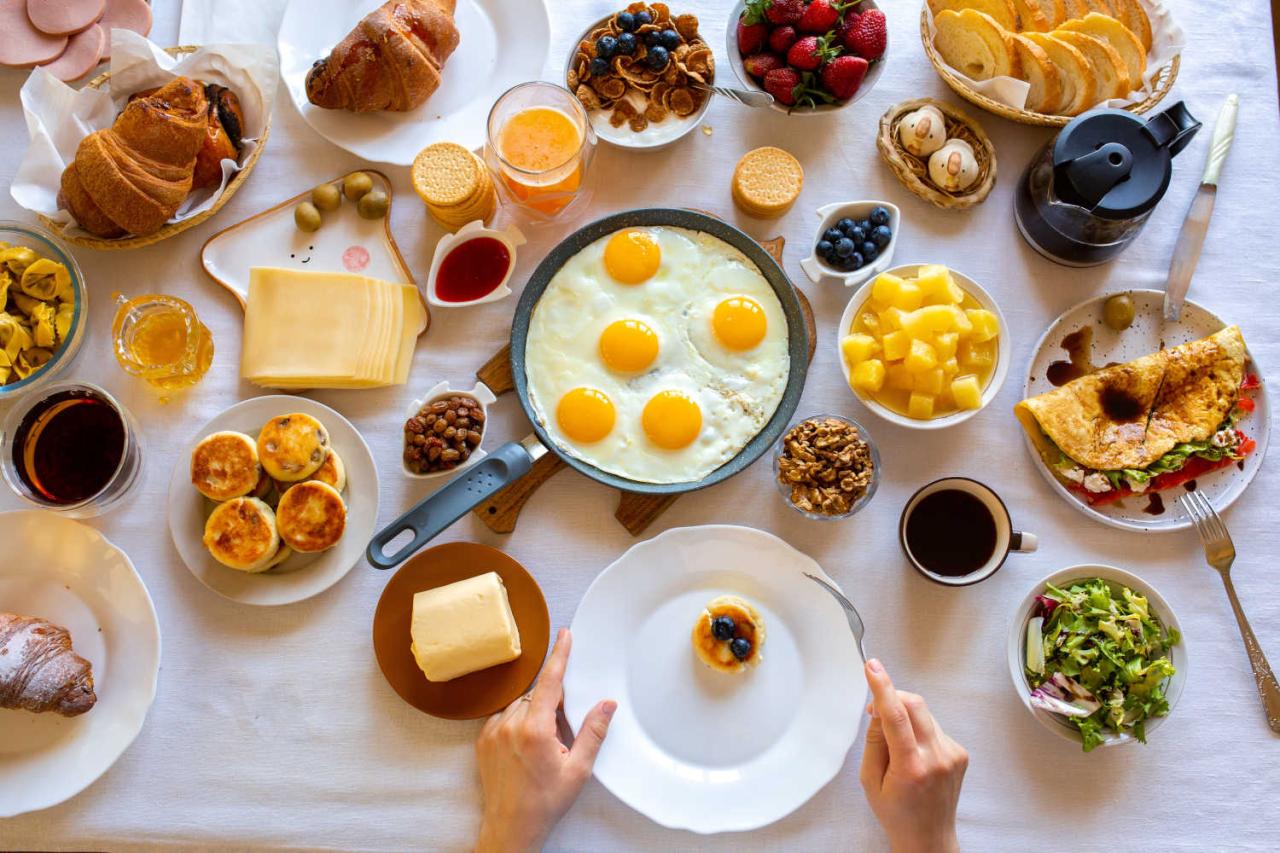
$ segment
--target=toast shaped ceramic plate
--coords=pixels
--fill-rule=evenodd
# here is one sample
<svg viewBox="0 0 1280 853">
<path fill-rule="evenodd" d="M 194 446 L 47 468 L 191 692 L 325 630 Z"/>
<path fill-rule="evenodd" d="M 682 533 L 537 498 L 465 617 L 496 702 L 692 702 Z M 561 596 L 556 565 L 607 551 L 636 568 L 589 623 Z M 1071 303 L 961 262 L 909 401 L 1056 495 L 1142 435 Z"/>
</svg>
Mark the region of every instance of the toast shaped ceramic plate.
<svg viewBox="0 0 1280 853">
<path fill-rule="evenodd" d="M 313 105 L 307 100 L 305 80 L 313 63 L 326 57 L 368 13 L 382 5 L 383 0 L 291 0 L 284 14 L 278 36 L 281 73 L 288 93 L 305 121 L 324 138 L 368 161 L 408 166 L 421 149 L 437 141 L 449 140 L 475 150 L 485 143 L 489 109 L 502 93 L 519 83 L 543 78 L 550 40 L 549 18 L 543 0 L 457 0 L 454 19 L 459 35 L 459 45 L 443 67 L 441 85 L 422 106 L 406 112 L 357 112 L 325 109 Z"/>
<path fill-rule="evenodd" d="M 386 216 L 369 221 L 358 215 L 355 203 L 343 197 L 337 211 L 322 212 L 323 222 L 319 230 L 309 233 L 301 231 L 294 222 L 294 209 L 299 202 L 310 200 L 312 188 L 215 234 L 206 241 L 201 252 L 202 265 L 209 276 L 234 295 L 243 308 L 247 302 L 250 272 L 253 267 L 276 267 L 310 271 L 343 272 L 417 286 L 416 282 L 389 229 L 393 186 L 387 176 L 374 170 L 364 170 L 374 180 L 374 187 L 387 193 L 389 203 Z M 420 335 L 429 325 L 431 316 L 427 313 Z M 329 181 L 340 186 L 343 175 Z"/>
</svg>

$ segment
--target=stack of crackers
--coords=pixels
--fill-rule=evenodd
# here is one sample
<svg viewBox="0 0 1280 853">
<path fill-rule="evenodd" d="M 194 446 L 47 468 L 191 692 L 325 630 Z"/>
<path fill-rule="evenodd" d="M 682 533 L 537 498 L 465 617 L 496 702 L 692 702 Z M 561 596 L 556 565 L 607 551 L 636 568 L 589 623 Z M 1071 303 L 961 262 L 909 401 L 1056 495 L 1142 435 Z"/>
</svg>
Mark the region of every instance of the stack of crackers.
<svg viewBox="0 0 1280 853">
<path fill-rule="evenodd" d="M 732 182 L 732 194 L 735 204 L 745 212 L 758 218 L 775 218 L 787 212 L 797 199 L 803 185 L 803 170 L 797 159 L 789 153 L 776 147 L 762 147 L 749 152 L 741 158 L 734 171 Z"/>
<path fill-rule="evenodd" d="M 441 142 L 429 146 L 417 154 L 411 169 L 411 178 L 414 189 L 424 202 L 431 216 L 444 227 L 454 232 L 473 220 L 489 221 L 496 209 L 497 197 L 494 183 L 487 167 L 474 153 L 455 143 Z"/>
</svg>

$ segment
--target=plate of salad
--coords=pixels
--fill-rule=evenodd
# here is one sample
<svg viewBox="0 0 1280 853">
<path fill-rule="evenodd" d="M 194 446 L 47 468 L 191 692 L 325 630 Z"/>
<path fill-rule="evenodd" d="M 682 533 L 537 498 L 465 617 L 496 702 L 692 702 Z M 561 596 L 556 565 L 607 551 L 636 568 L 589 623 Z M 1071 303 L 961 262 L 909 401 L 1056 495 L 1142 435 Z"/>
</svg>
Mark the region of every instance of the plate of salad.
<svg viewBox="0 0 1280 853">
<path fill-rule="evenodd" d="M 1139 577 L 1117 568 L 1099 564 L 1069 567 L 1039 582 L 1024 600 L 1010 632 L 1008 654 L 1013 681 L 1025 705 L 1045 726 L 1080 745 L 1086 753 L 1100 746 L 1145 741 L 1168 716 L 1181 693 L 1186 679 L 1187 655 L 1179 627 L 1166 601 Z"/>
<path fill-rule="evenodd" d="M 1192 522 L 1175 500 L 1185 490 L 1201 490 L 1220 511 L 1239 499 L 1261 468 L 1271 428 L 1266 383 L 1245 342 L 1249 330 L 1228 324 L 1200 304 L 1185 302 L 1180 322 L 1164 321 L 1162 290 L 1129 290 L 1095 296 L 1064 312 L 1040 338 L 1030 362 L 1023 401 L 1014 408 L 1037 467 L 1056 493 L 1093 520 L 1124 529 L 1149 532 L 1188 529 Z"/>
</svg>

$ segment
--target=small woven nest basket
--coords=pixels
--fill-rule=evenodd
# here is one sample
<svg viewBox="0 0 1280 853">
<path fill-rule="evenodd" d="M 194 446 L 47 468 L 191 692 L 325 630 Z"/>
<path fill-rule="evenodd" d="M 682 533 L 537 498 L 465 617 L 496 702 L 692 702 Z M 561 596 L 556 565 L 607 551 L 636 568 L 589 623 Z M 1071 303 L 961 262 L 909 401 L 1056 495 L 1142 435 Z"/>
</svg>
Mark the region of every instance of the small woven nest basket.
<svg viewBox="0 0 1280 853">
<path fill-rule="evenodd" d="M 945 64 L 935 47 L 929 33 L 930 11 L 927 5 L 922 9 L 920 31 L 925 52 L 938 74 L 951 89 L 970 102 L 988 111 L 1014 122 L 1030 125 L 1050 127 L 1062 127 L 1071 121 L 1074 116 L 1044 114 L 1025 109 L 1015 108 L 991 98 L 973 89 L 965 79 L 957 75 Z M 1152 109 L 1162 101 L 1172 88 L 1180 67 L 1180 56 L 1175 56 L 1170 63 L 1159 70 L 1152 93 L 1142 101 L 1122 107 L 1139 115 Z"/>
<path fill-rule="evenodd" d="M 916 195 L 942 209 L 957 210 L 970 208 L 984 201 L 995 185 L 997 170 L 995 149 L 986 133 L 976 121 L 957 107 L 928 97 L 901 102 L 891 107 L 880 119 L 877 147 L 882 157 L 899 181 Z M 896 132 L 898 123 L 903 116 L 926 105 L 934 107 L 942 113 L 945 120 L 947 138 L 960 138 L 972 146 L 979 169 L 978 178 L 970 189 L 960 192 L 951 192 L 940 188 L 929 179 L 927 166 L 928 158 L 915 155 L 904 148 Z"/>
<path fill-rule="evenodd" d="M 253 152 L 243 162 L 240 169 L 231 177 L 220 196 L 209 209 L 179 222 L 167 223 L 154 233 L 145 235 L 106 239 L 83 233 L 73 233 L 69 230 L 74 226 L 56 222 L 43 214 L 36 214 L 42 224 L 64 241 L 78 246 L 101 250 L 124 250 L 145 247 L 172 237 L 202 223 L 217 213 L 235 194 L 243 184 L 261 156 L 270 132 L 271 119 L 269 115 Z M 109 71 L 101 74 L 91 80 L 85 87 L 96 89 L 101 88 L 109 82 L 111 75 Z M 198 50 L 198 46 L 178 46 L 165 49 L 167 53 L 176 57 L 192 53 Z"/>
</svg>

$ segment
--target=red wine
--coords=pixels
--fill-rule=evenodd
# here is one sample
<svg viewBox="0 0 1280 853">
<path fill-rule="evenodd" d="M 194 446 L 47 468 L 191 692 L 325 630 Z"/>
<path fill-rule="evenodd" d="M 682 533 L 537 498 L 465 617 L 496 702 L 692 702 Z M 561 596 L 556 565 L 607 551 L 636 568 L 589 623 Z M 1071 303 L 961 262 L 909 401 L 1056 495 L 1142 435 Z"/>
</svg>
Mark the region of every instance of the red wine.
<svg viewBox="0 0 1280 853">
<path fill-rule="evenodd" d="M 996 525 L 991 512 L 981 500 L 968 492 L 957 489 L 943 489 L 927 495 L 917 503 L 907 520 L 905 530 L 906 544 L 912 556 L 928 571 L 947 577 L 961 577 L 979 570 L 989 562 L 994 553 L 997 539 Z"/>
<path fill-rule="evenodd" d="M 112 403 L 92 391 L 82 390 L 59 391 L 34 405 L 24 418 L 16 431 L 12 447 L 15 468 L 24 485 L 38 498 L 56 505 L 72 505 L 88 500 L 104 490 L 118 471 L 126 449 L 126 430 L 123 416 Z"/>
</svg>

